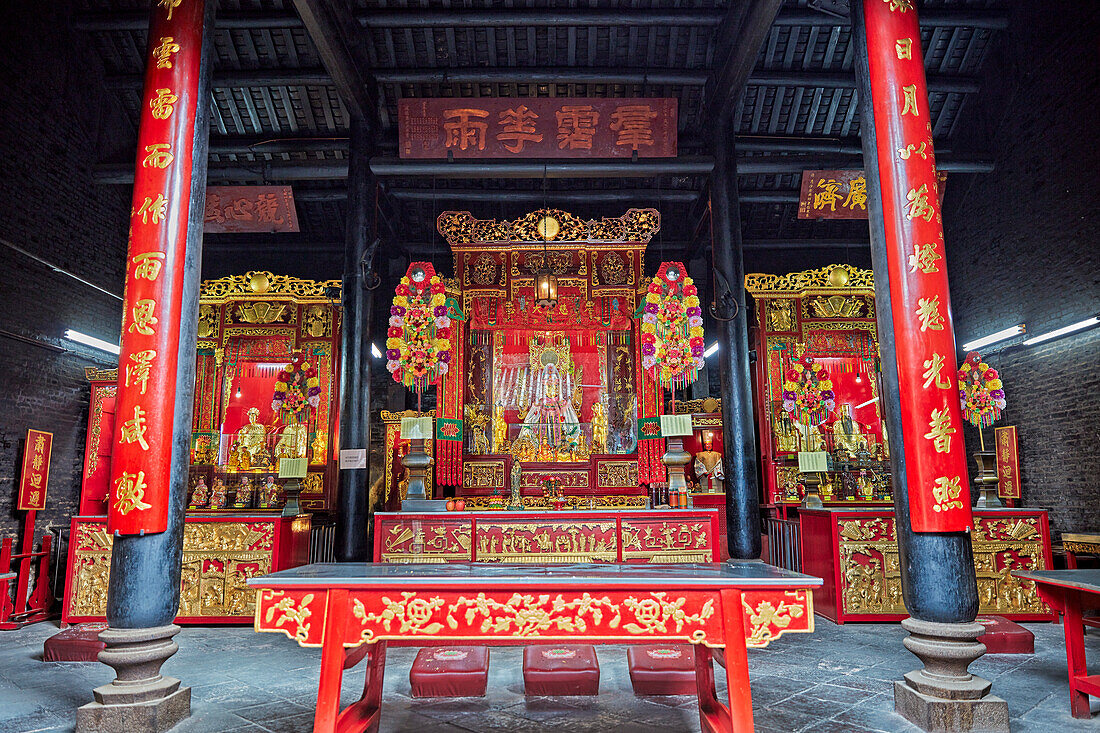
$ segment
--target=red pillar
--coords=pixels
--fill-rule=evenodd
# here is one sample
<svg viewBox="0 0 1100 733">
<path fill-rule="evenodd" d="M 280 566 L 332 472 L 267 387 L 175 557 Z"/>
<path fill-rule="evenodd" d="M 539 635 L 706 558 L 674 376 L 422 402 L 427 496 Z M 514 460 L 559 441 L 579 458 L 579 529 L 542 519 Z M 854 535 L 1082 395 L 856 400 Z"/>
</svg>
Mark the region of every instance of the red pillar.
<svg viewBox="0 0 1100 733">
<path fill-rule="evenodd" d="M 918 19 L 913 0 L 863 0 L 868 66 L 889 279 L 890 305 L 894 330 L 905 469 L 912 529 L 917 532 L 962 532 L 972 524 L 955 361 L 955 348 L 948 286 L 945 247 L 932 138 L 932 129 Z"/>
<path fill-rule="evenodd" d="M 125 535 L 164 532 L 168 525 L 169 495 L 185 263 L 192 192 L 192 168 L 203 40 L 205 0 L 159 0 L 153 3 L 138 138 L 123 309 L 123 321 L 108 516 L 108 531 Z"/>
</svg>

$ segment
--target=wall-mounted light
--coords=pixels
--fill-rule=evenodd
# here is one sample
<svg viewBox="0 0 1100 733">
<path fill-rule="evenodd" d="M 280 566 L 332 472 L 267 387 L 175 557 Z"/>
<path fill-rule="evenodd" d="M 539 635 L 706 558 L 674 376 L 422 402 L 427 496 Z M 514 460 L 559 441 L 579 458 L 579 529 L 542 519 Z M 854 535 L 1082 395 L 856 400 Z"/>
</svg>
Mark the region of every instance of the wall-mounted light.
<svg viewBox="0 0 1100 733">
<path fill-rule="evenodd" d="M 962 350 L 967 351 L 976 350 L 989 345 L 1003 341 L 1025 332 L 1026 328 L 1025 324 L 1019 324 L 968 342 L 962 344 Z"/>
<path fill-rule="evenodd" d="M 65 333 L 65 337 L 70 340 L 101 350 L 117 355 L 121 352 L 118 344 L 113 344 L 68 328 Z"/>
<path fill-rule="evenodd" d="M 719 347 L 719 342 L 713 342 L 704 352 L 704 359 L 709 357 L 718 351 Z"/>
<path fill-rule="evenodd" d="M 880 397 L 874 397 L 856 406 L 852 410 L 857 410 L 872 404 L 878 401 Z"/>
<path fill-rule="evenodd" d="M 1021 342 L 1025 345 L 1032 345 L 1044 342 L 1064 335 L 1082 330 L 1097 325 L 1100 321 L 1100 316 L 1094 316 L 1086 319 L 1050 332 L 1029 338 Z"/>
<path fill-rule="evenodd" d="M 374 358 L 381 358 L 383 355 L 375 343 L 371 342 L 371 353 Z"/>
</svg>

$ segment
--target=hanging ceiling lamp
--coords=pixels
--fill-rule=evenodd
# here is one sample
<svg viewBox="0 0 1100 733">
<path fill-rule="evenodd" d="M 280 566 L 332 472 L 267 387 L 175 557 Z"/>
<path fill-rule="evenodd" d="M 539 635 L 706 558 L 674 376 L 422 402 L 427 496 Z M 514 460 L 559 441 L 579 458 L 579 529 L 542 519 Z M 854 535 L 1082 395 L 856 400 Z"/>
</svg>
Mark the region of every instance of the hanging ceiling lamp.
<svg viewBox="0 0 1100 733">
<path fill-rule="evenodd" d="M 558 297 L 558 279 L 551 270 L 548 255 L 547 242 L 557 236 L 560 230 L 559 222 L 553 216 L 545 215 L 537 223 L 537 231 L 543 240 L 544 248 L 542 265 L 536 273 L 534 282 L 535 288 L 536 306 L 542 308 L 553 309 L 556 305 Z"/>
</svg>

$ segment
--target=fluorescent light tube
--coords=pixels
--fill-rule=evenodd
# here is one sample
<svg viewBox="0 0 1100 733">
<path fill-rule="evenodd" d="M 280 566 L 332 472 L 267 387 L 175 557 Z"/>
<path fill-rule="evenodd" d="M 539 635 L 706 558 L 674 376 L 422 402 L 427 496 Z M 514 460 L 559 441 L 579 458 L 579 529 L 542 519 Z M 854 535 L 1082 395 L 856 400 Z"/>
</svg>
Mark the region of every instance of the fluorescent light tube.
<svg viewBox="0 0 1100 733">
<path fill-rule="evenodd" d="M 979 349 L 985 346 L 999 342 L 1025 332 L 1026 329 L 1024 324 L 1019 324 L 963 344 L 962 347 L 964 351 L 969 351 Z"/>
<path fill-rule="evenodd" d="M 113 344 L 71 329 L 67 329 L 65 335 L 67 339 L 111 353 L 117 356 L 120 352 L 120 348 L 118 344 Z"/>
<path fill-rule="evenodd" d="M 1100 316 L 1094 316 L 1092 317 L 1047 333 L 1030 338 L 1023 341 L 1023 345 L 1033 345 L 1093 326 L 1100 322 Z"/>
<path fill-rule="evenodd" d="M 869 400 L 865 401 L 865 402 L 855 406 L 853 409 L 860 409 L 878 401 L 880 397 L 874 397 Z"/>
<path fill-rule="evenodd" d="M 719 343 L 714 341 L 704 352 L 704 358 L 706 358 L 717 352 L 719 348 Z"/>
<path fill-rule="evenodd" d="M 376 344 L 372 342 L 371 345 L 371 353 L 374 358 L 381 358 L 383 355 L 381 351 L 378 348 Z"/>
</svg>

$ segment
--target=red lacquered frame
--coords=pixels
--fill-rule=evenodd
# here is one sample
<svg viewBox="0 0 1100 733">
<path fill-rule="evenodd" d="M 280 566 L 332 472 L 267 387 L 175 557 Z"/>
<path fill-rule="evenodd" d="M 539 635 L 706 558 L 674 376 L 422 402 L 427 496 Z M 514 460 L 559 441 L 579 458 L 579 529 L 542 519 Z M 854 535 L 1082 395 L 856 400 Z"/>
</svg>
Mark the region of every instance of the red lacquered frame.
<svg viewBox="0 0 1100 733">
<path fill-rule="evenodd" d="M 275 529 L 271 551 L 271 573 L 309 563 L 310 525 L 308 514 L 297 517 L 284 517 L 277 515 L 242 514 L 238 515 L 204 516 L 186 516 L 185 523 L 274 523 Z M 106 516 L 74 516 L 71 521 L 62 616 L 63 622 L 69 624 L 91 621 L 104 621 L 105 615 L 75 615 L 71 612 L 74 590 L 74 573 L 78 543 L 78 530 L 80 526 L 100 525 L 106 533 Z M 174 622 L 184 624 L 247 624 L 253 620 L 253 612 L 241 614 L 218 616 L 178 616 Z M 110 563 L 109 553 L 105 562 Z"/>
<path fill-rule="evenodd" d="M 845 573 L 846 567 L 842 564 L 840 555 L 841 521 L 857 519 L 883 519 L 889 522 L 888 538 L 896 543 L 893 512 L 878 510 L 831 511 L 800 508 L 799 512 L 803 563 L 802 572 L 823 578 L 823 584 L 814 590 L 815 612 L 839 624 L 851 622 L 896 622 L 908 617 L 909 613 L 862 613 L 848 610 L 844 605 Z M 975 522 L 981 519 L 1037 519 L 1042 541 L 1044 569 L 1052 568 L 1052 555 L 1047 512 L 1043 510 L 974 510 Z M 979 614 L 996 614 L 1015 621 L 1054 621 L 1054 613 L 1005 613 L 999 609 L 979 607 Z M 1020 567 L 1012 570 L 1026 570 L 1037 569 Z"/>
<path fill-rule="evenodd" d="M 478 562 L 478 522 L 521 521 L 525 523 L 585 523 L 614 521 L 617 539 L 615 562 L 637 563 L 646 562 L 646 559 L 625 557 L 622 539 L 624 522 L 676 521 L 685 524 L 703 522 L 710 528 L 706 546 L 694 549 L 710 552 L 710 561 L 717 562 L 721 560 L 719 537 L 718 511 L 704 509 L 700 510 L 618 512 L 614 511 L 552 512 L 511 512 L 507 511 L 408 513 L 377 513 L 374 517 L 374 557 L 382 562 L 384 533 L 398 523 L 421 522 L 428 529 L 445 525 L 469 526 L 470 544 L 468 556 L 439 556 L 437 562 Z M 409 553 L 410 557 L 423 557 L 423 554 Z"/>
</svg>

